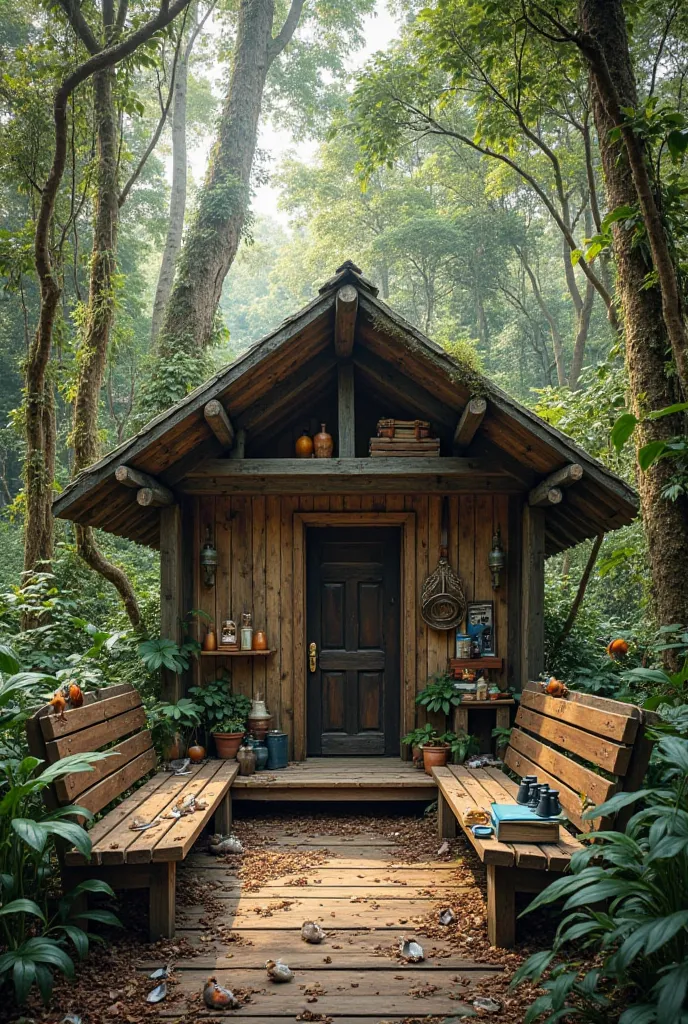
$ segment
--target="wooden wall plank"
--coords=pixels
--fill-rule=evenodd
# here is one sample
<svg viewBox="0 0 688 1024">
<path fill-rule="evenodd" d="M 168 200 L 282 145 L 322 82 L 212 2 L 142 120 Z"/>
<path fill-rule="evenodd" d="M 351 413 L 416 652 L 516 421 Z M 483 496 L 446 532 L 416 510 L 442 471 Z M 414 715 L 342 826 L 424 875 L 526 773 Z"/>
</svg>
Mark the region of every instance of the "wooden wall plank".
<svg viewBox="0 0 688 1024">
<path fill-rule="evenodd" d="M 415 703 L 416 689 L 416 611 L 418 588 L 416 569 L 416 519 L 414 514 L 403 530 L 402 575 L 401 584 L 404 597 L 403 606 L 402 639 L 402 659 L 404 678 L 402 717 L 402 736 L 414 727 L 416 719 L 416 707 Z M 411 751 L 409 747 L 404 747 L 404 756 L 411 757 Z"/>
<path fill-rule="evenodd" d="M 416 678 L 416 692 L 424 688 L 428 679 L 428 628 L 420 613 L 420 590 L 429 573 L 428 530 L 428 516 L 429 508 L 427 495 L 416 495 L 407 499 L 409 509 L 416 513 Z M 419 707 L 416 712 L 418 721 L 421 725 L 428 720 L 425 710 Z"/>
<path fill-rule="evenodd" d="M 242 612 L 251 612 L 253 605 L 253 556 L 251 515 L 252 509 L 250 498 L 243 496 L 232 496 L 232 561 L 231 568 L 233 617 L 237 622 L 237 627 L 240 631 L 241 618 Z M 252 697 L 252 658 L 233 658 L 231 664 L 233 691 Z"/>
<path fill-rule="evenodd" d="M 182 524 L 180 506 L 175 504 L 160 509 L 160 636 L 179 644 L 182 640 L 182 620 L 184 613 L 182 609 Z M 165 669 L 162 674 L 162 693 L 165 700 L 175 702 L 183 695 L 182 680 L 180 675 Z"/>
<path fill-rule="evenodd" d="M 459 551 L 458 555 L 459 569 L 459 574 L 462 580 L 466 599 L 469 601 L 474 599 L 475 539 L 475 498 L 471 495 L 460 495 L 459 500 Z"/>
<path fill-rule="evenodd" d="M 509 649 L 508 645 L 509 635 L 508 592 L 508 571 L 501 574 L 501 584 L 497 590 L 492 590 L 492 598 L 494 602 L 495 620 L 496 654 L 504 660 L 504 667 L 500 675 L 501 684 L 506 688 L 509 675 Z M 502 544 L 506 552 L 507 564 L 508 568 L 510 555 L 509 514 L 509 497 L 505 495 L 495 495 L 493 499 L 493 527 L 496 531 L 498 526 L 501 530 Z"/>
<path fill-rule="evenodd" d="M 216 575 L 215 600 L 215 616 L 219 642 L 222 621 L 228 618 L 236 619 L 232 596 L 232 575 L 231 571 L 232 557 L 232 513 L 231 498 L 227 496 L 217 496 L 215 500 L 215 541 L 218 554 L 218 565 Z"/>
<path fill-rule="evenodd" d="M 281 707 L 282 717 L 281 728 L 289 733 L 289 743 L 290 757 L 294 756 L 293 736 L 294 690 L 293 639 L 293 515 L 297 508 L 297 499 L 284 496 L 281 500 L 281 585 L 280 589 L 281 671 Z"/>
<path fill-rule="evenodd" d="M 475 538 L 474 583 L 474 600 L 479 601 L 493 600 L 493 593 L 491 585 L 491 576 L 488 565 L 488 555 L 492 545 L 493 528 L 493 497 L 489 495 L 478 495 L 475 500 Z"/>
<path fill-rule="evenodd" d="M 262 496 L 254 496 L 251 500 L 253 571 L 252 575 L 253 587 L 253 599 L 252 604 L 254 629 L 260 629 L 267 632 L 266 615 L 266 498 Z M 253 671 L 252 685 L 254 698 L 266 699 L 266 659 L 254 658 L 249 663 Z"/>
<path fill-rule="evenodd" d="M 430 495 L 427 500 L 428 504 L 428 559 L 429 571 L 433 571 L 437 564 L 441 540 L 442 497 L 438 495 Z M 445 631 L 437 630 L 426 626 L 427 646 L 427 668 L 428 678 L 446 669 L 446 636 Z"/>
<path fill-rule="evenodd" d="M 530 680 L 536 680 L 544 670 L 544 571 L 545 549 L 545 510 L 524 506 L 522 520 L 522 585 L 521 614 L 522 618 L 521 685 Z"/>
<path fill-rule="evenodd" d="M 448 556 L 450 564 L 455 572 L 459 573 L 459 495 L 452 495 L 447 498 L 448 504 Z M 455 641 L 456 629 L 446 631 L 446 660 L 456 657 L 456 645 Z"/>
<path fill-rule="evenodd" d="M 268 644 L 271 649 L 276 650 L 276 654 L 266 659 L 266 700 L 268 709 L 273 715 L 272 728 L 282 728 L 281 677 L 282 650 L 280 604 L 281 574 L 281 521 L 280 498 L 276 496 L 267 496 L 266 501 L 266 555 L 265 559 L 266 579 L 266 625 Z"/>
<path fill-rule="evenodd" d="M 303 521 L 297 518 L 293 523 L 293 648 L 294 653 L 293 672 L 294 681 L 293 688 L 293 722 L 294 756 L 296 760 L 303 760 L 306 756 L 306 649 L 307 639 L 305 635 L 306 625 L 306 533 Z"/>
</svg>

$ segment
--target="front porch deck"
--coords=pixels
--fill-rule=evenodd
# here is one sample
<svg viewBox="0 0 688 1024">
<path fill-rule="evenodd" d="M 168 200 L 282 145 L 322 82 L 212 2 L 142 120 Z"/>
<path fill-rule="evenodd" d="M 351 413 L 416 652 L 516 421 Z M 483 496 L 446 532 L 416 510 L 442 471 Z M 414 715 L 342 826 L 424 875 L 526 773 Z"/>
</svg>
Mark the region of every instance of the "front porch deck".
<svg viewBox="0 0 688 1024">
<path fill-rule="evenodd" d="M 416 801 L 432 802 L 437 797 L 437 788 L 433 778 L 416 769 L 410 761 L 403 761 L 399 758 L 372 757 L 317 757 L 301 762 L 290 763 L 287 768 L 276 771 L 262 771 L 248 777 L 236 776 L 232 788 L 232 800 L 239 801 L 353 801 L 359 802 Z"/>
<path fill-rule="evenodd" d="M 204 1010 L 200 994 L 209 974 L 248 1001 L 237 1015 L 259 1024 L 314 1020 L 350 1024 L 395 1023 L 428 1015 L 453 1017 L 480 995 L 505 996 L 504 964 L 488 949 L 485 935 L 481 869 L 467 850 L 463 861 L 450 854 L 437 858 L 433 824 L 424 818 L 365 817 L 342 812 L 334 816 L 282 809 L 269 818 L 260 813 L 235 824 L 247 854 L 218 860 L 199 846 L 180 867 L 178 875 L 177 939 L 196 947 L 198 955 L 176 960 L 172 992 L 153 1014 L 157 1019 L 219 1019 L 219 1014 Z M 404 963 L 396 956 L 401 937 L 417 937 L 425 949 L 426 961 L 416 964 Z M 280 985 L 267 980 L 265 960 L 280 958 L 297 974 L 292 983 Z M 319 921 L 328 935 L 321 945 L 308 945 L 300 939 L 301 923 L 307 919 Z M 453 906 L 460 925 L 442 929 L 436 922 L 441 909 Z M 157 960 L 139 964 L 143 972 L 159 966 Z M 459 840 L 451 844 L 458 851 L 464 844 Z"/>
</svg>

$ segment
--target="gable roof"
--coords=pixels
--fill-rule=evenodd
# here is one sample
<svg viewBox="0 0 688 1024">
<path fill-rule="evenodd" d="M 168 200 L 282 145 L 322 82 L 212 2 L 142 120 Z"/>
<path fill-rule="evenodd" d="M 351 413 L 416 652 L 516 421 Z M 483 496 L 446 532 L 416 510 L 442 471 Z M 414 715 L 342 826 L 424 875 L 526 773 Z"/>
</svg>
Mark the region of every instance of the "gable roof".
<svg viewBox="0 0 688 1024">
<path fill-rule="evenodd" d="M 134 492 L 115 481 L 115 469 L 123 463 L 153 476 L 173 490 L 200 460 L 224 454 L 203 415 L 207 401 L 218 398 L 238 429 L 245 426 L 251 437 L 308 395 L 309 400 L 331 379 L 337 365 L 333 345 L 336 293 L 345 284 L 353 285 L 359 294 L 354 363 L 381 395 L 392 388 L 392 376 L 403 381 L 407 399 L 420 417 L 441 420 L 446 427 L 457 422 L 468 400 L 478 393 L 487 399 L 487 411 L 469 453 L 496 459 L 525 492 L 553 472 L 575 461 L 583 467 L 583 478 L 566 492 L 566 500 L 546 510 L 547 554 L 568 548 L 583 540 L 632 522 L 639 505 L 633 488 L 585 452 L 575 442 L 508 395 L 487 378 L 465 367 L 380 300 L 375 288 L 349 260 L 322 287 L 315 299 L 234 361 L 147 424 L 138 433 L 79 474 L 53 503 L 54 515 L 158 547 L 160 509 L 136 504 Z"/>
</svg>

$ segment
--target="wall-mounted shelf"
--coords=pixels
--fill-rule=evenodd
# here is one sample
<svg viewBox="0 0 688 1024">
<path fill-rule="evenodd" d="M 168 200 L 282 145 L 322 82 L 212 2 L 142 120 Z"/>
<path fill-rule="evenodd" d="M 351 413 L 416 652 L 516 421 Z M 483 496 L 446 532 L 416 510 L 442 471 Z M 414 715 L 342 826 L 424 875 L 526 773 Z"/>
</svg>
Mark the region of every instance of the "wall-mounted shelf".
<svg viewBox="0 0 688 1024">
<path fill-rule="evenodd" d="M 490 669 L 500 671 L 503 669 L 504 658 L 494 657 L 484 657 L 475 659 L 450 659 L 449 664 L 451 669 Z"/>
<path fill-rule="evenodd" d="M 252 650 L 248 651 L 244 650 L 225 650 L 219 649 L 214 651 L 201 651 L 201 656 L 222 657 L 266 657 L 275 654 L 276 650 Z"/>
</svg>

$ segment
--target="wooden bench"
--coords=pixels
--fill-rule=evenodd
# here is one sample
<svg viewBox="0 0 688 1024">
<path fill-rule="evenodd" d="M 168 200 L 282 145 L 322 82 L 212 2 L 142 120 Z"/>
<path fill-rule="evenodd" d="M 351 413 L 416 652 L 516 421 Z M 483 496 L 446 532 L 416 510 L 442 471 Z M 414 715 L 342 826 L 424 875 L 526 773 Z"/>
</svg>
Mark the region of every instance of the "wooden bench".
<svg viewBox="0 0 688 1024">
<path fill-rule="evenodd" d="M 231 824 L 231 784 L 238 771 L 237 762 L 216 760 L 190 766 L 191 774 L 175 777 L 171 772 L 157 772 L 92 825 L 89 833 L 93 846 L 89 861 L 74 848 L 61 853 L 61 869 L 64 888 L 69 889 L 85 877 L 101 878 L 115 889 L 149 888 L 150 892 L 150 939 L 174 936 L 176 863 L 184 859 L 213 814 L 216 832 L 227 832 Z M 57 781 L 46 796 L 53 807 L 76 804 L 98 814 L 156 768 L 156 756 L 140 695 L 131 685 L 119 685 L 85 696 L 83 707 L 66 711 L 62 720 L 47 704 L 26 723 L 30 753 L 51 765 L 70 754 L 107 749 L 116 755 L 95 763 L 93 771 L 68 774 Z M 206 800 L 207 808 L 177 819 L 164 817 L 176 801 L 191 793 Z M 136 817 L 149 822 L 160 815 L 159 823 L 145 831 L 133 831 L 129 826 Z"/>
<path fill-rule="evenodd" d="M 537 684 L 529 683 L 524 691 L 504 759 L 506 765 L 519 777 L 531 774 L 559 791 L 561 804 L 571 824 L 580 832 L 611 826 L 623 829 L 629 813 L 621 812 L 613 823 L 608 820 L 583 821 L 582 815 L 586 807 L 602 803 L 616 792 L 637 790 L 641 786 L 649 761 L 653 743 L 646 738 L 644 725 L 657 717 L 629 704 L 573 692 L 564 700 L 545 695 Z M 514 803 L 519 786 L 499 769 L 470 769 L 460 766 L 432 769 L 438 788 L 438 825 L 440 837 L 454 837 L 458 821 L 487 870 L 488 936 L 493 946 L 508 947 L 515 943 L 516 923 L 515 892 L 538 893 L 552 881 L 552 875 L 568 869 L 572 854 L 583 845 L 563 827 L 557 844 L 506 843 L 477 837 L 461 821 L 466 807 L 477 806 L 489 811 L 492 802 Z"/>
</svg>

